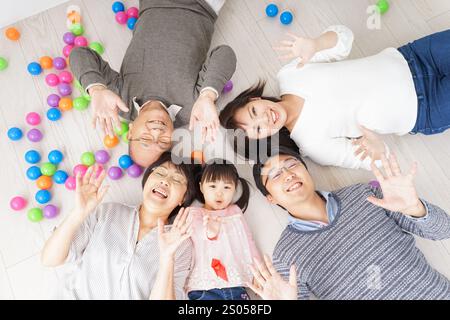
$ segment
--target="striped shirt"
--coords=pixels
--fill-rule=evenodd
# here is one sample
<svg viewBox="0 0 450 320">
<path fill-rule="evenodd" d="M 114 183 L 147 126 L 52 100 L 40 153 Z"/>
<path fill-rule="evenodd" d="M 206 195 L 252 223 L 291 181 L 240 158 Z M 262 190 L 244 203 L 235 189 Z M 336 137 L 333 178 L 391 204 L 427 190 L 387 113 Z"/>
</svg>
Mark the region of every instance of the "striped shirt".
<svg viewBox="0 0 450 320">
<path fill-rule="evenodd" d="M 138 243 L 137 239 L 139 230 L 139 213 L 138 208 L 116 203 L 107 203 L 99 206 L 85 221 L 77 232 L 72 243 L 67 260 L 73 269 L 66 281 L 63 290 L 63 299 L 124 299 L 128 300 L 149 299 L 158 272 L 159 262 L 159 252 L 157 227 L 144 236 Z M 188 239 L 180 247 L 175 256 L 174 286 L 177 299 L 186 299 L 184 288 L 192 263 L 192 242 Z"/>
<path fill-rule="evenodd" d="M 428 214 L 426 219 L 419 221 L 409 218 L 398 212 L 389 212 L 368 202 L 366 198 L 373 195 L 382 198 L 380 189 L 373 189 L 367 185 L 357 184 L 332 193 L 339 205 L 339 210 L 333 222 L 328 226 L 316 231 L 302 232 L 289 225 L 284 230 L 273 253 L 274 267 L 287 279 L 290 266 L 295 264 L 297 272 L 298 298 L 307 299 L 311 293 L 320 299 L 368 299 L 372 300 L 385 299 L 450 299 L 450 281 L 430 266 L 421 252 L 415 245 L 413 234 L 427 239 L 438 240 L 450 238 L 450 217 L 440 208 L 422 200 L 427 206 Z"/>
</svg>

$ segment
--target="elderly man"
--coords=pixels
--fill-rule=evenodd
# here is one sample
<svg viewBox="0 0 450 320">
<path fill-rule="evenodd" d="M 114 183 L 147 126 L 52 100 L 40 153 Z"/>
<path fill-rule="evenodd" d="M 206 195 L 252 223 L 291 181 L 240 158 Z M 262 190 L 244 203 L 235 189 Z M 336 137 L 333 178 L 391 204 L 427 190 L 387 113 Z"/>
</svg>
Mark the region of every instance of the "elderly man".
<svg viewBox="0 0 450 320">
<path fill-rule="evenodd" d="M 137 164 L 146 167 L 153 163 L 162 153 L 170 149 L 172 145 L 171 138 L 174 128 L 189 124 L 191 131 L 197 123 L 202 127 L 203 139 L 213 140 L 219 125 L 218 116 L 215 102 L 227 81 L 232 77 L 236 66 L 236 56 L 231 48 L 223 45 L 215 48 L 208 55 L 217 15 L 225 0 L 140 0 L 140 13 L 131 42 L 126 53 L 119 73 L 115 71 L 94 51 L 83 46 L 73 49 L 70 56 L 71 69 L 76 77 L 91 96 L 94 113 L 93 126 L 99 125 L 105 134 L 114 135 L 114 127 L 120 128 L 119 116 L 131 122 L 128 136 L 130 155 Z"/>
<path fill-rule="evenodd" d="M 277 204 L 290 212 L 289 223 L 281 235 L 273 254 L 273 267 L 268 258 L 264 262 L 258 262 L 253 271 L 260 286 L 254 289 L 265 298 L 292 298 L 307 299 L 311 293 L 321 299 L 450 299 L 450 281 L 430 266 L 423 255 L 415 245 L 413 234 L 427 239 L 438 240 L 450 238 L 450 217 L 440 208 L 418 197 L 413 182 L 416 171 L 416 164 L 407 175 L 402 173 L 393 154 L 389 159 L 383 158 L 384 175 L 374 164 L 372 169 L 382 188 L 374 188 L 364 184 L 353 185 L 333 192 L 316 191 L 314 183 L 300 155 L 289 149 L 281 148 L 263 163 L 254 166 L 254 176 L 257 187 L 272 204 Z M 288 282 L 283 282 L 279 275 L 283 276 Z M 297 288 L 297 294 L 292 294 L 293 288 Z"/>
</svg>

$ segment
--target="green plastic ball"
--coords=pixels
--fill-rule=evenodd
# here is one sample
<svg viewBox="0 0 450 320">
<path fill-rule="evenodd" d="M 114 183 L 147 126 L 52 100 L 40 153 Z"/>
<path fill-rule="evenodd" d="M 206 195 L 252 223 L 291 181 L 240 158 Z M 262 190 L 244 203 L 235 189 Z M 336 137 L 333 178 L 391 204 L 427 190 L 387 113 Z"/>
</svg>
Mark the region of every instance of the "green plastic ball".
<svg viewBox="0 0 450 320">
<path fill-rule="evenodd" d="M 86 98 L 82 97 L 78 97 L 73 100 L 73 108 L 79 111 L 82 111 L 88 108 L 89 104 L 89 102 Z"/>
<path fill-rule="evenodd" d="M 388 0 L 379 0 L 377 3 L 378 10 L 379 10 L 381 14 L 385 14 L 389 9 L 390 6 Z"/>
<path fill-rule="evenodd" d="M 29 220 L 33 222 L 39 222 L 43 220 L 43 211 L 39 208 L 33 208 L 29 210 L 27 214 Z"/>
<path fill-rule="evenodd" d="M 126 134 L 129 130 L 129 126 L 127 122 L 122 121 L 121 123 L 121 127 L 119 128 L 115 128 L 115 132 L 117 136 L 122 136 L 125 132 Z"/>
<path fill-rule="evenodd" d="M 104 52 L 104 48 L 102 44 L 98 42 L 93 42 L 89 44 L 89 48 L 90 48 L 96 52 L 100 55 L 102 55 Z"/>
<path fill-rule="evenodd" d="M 128 134 L 128 130 L 127 132 L 124 132 L 121 136 L 123 142 L 127 144 L 129 143 L 128 136 L 127 138 Z"/>
<path fill-rule="evenodd" d="M 72 24 L 71 28 L 70 26 L 70 31 L 77 36 L 81 36 L 84 32 L 84 29 L 82 25 L 78 23 L 74 23 L 76 24 Z"/>
<path fill-rule="evenodd" d="M 41 166 L 41 171 L 42 175 L 49 176 L 53 176 L 57 169 L 57 167 L 53 164 L 49 162 L 47 163 L 43 163 Z"/>
<path fill-rule="evenodd" d="M 8 66 L 8 62 L 5 58 L 1 57 L 0 58 L 0 71 L 1 71 L 5 70 Z"/>
<path fill-rule="evenodd" d="M 86 152 L 82 154 L 81 159 L 81 163 L 87 166 L 93 166 L 91 165 L 95 164 L 95 157 L 93 153 L 91 152 Z"/>
</svg>

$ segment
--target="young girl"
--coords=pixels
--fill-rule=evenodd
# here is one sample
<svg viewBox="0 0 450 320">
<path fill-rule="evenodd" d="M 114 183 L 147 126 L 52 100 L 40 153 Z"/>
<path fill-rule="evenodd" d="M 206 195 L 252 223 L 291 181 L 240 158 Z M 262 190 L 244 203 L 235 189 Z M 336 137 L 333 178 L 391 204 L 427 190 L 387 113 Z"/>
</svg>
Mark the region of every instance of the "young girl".
<svg viewBox="0 0 450 320">
<path fill-rule="evenodd" d="M 204 203 L 203 207 L 190 207 L 190 215 L 192 222 L 192 239 L 194 246 L 194 266 L 187 282 L 187 289 L 189 300 L 248 300 L 249 297 L 244 286 L 252 281 L 253 276 L 248 266 L 255 258 L 259 260 L 259 255 L 249 229 L 243 216 L 243 212 L 247 208 L 249 197 L 249 188 L 247 182 L 239 176 L 235 166 L 222 160 L 216 160 L 204 166 L 199 183 L 199 199 Z M 232 203 L 239 181 L 242 187 L 242 194 L 235 204 Z"/>
</svg>

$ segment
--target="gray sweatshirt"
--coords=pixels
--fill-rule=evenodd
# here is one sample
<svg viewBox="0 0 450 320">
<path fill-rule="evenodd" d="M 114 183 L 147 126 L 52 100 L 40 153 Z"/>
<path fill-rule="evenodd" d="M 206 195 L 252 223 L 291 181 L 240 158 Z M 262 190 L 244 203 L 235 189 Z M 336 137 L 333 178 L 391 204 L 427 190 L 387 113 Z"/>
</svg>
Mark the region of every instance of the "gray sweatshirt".
<svg viewBox="0 0 450 320">
<path fill-rule="evenodd" d="M 159 100 L 167 106 L 174 104 L 183 107 L 176 116 L 175 127 L 183 126 L 189 122 L 192 107 L 201 90 L 206 87 L 212 87 L 220 94 L 226 82 L 232 77 L 236 67 L 236 56 L 231 48 L 223 45 L 215 48 L 208 54 L 217 16 L 213 9 L 203 0 L 140 0 L 140 15 L 135 27 L 134 34 L 126 53 L 119 73 L 111 69 L 109 65 L 94 51 L 85 47 L 80 47 L 73 49 L 70 56 L 71 68 L 75 76 L 85 88 L 91 84 L 100 83 L 105 85 L 120 96 L 130 109 L 128 113 L 119 112 L 122 117 L 132 121 L 137 117 L 137 112 L 133 106 L 133 98 L 136 97 L 136 102 L 140 105 L 150 100 Z"/>
</svg>

